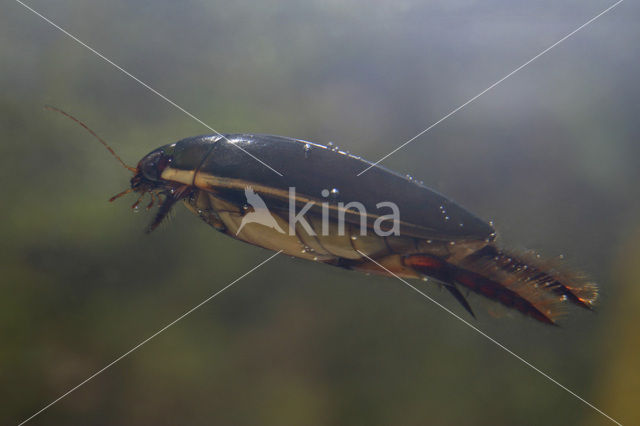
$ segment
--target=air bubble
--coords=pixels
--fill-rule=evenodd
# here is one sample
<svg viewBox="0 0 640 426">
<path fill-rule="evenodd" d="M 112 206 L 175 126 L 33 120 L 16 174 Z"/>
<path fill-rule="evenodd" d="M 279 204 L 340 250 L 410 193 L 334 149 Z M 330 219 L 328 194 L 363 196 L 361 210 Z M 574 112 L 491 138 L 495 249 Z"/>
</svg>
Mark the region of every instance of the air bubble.
<svg viewBox="0 0 640 426">
<path fill-rule="evenodd" d="M 326 198 L 327 197 L 329 196 L 329 190 L 325 189 L 324 188 L 321 192 L 322 197 Z"/>
</svg>

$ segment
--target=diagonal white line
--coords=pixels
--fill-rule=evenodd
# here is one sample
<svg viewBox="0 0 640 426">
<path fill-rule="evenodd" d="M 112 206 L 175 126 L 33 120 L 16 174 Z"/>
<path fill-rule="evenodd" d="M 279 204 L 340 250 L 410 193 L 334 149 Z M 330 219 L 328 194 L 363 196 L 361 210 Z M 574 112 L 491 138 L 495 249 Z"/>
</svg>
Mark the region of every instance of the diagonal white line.
<svg viewBox="0 0 640 426">
<path fill-rule="evenodd" d="M 370 165 L 356 175 L 360 176 L 364 173 L 378 164 L 430 130 L 468 105 L 516 73 L 542 56 L 584 28 L 623 2 L 625 0 L 620 0 L 615 3 L 553 44 L 500 79 L 458 107 L 453 110 L 437 121 L 378 160 Z"/>
<path fill-rule="evenodd" d="M 236 144 L 232 143 L 222 134 L 167 97 L 120 66 L 95 49 L 85 43 L 75 36 L 20 0 L 15 0 L 21 5 L 81 45 L 135 81 L 173 106 L 199 123 L 223 138 L 242 151 L 275 173 L 282 177 L 283 175 L 266 163 Z"/>
<path fill-rule="evenodd" d="M 595 406 L 584 399 L 577 394 L 566 387 L 509 349 L 505 346 L 458 315 L 423 292 L 382 265 L 361 251 L 357 250 L 361 255 L 378 266 L 385 271 L 405 284 L 412 289 L 435 304 L 440 308 L 454 317 L 505 351 L 543 376 L 547 379 L 572 395 L 617 425 L 622 426 L 620 423 Z"/>
<path fill-rule="evenodd" d="M 280 250 L 245 273 L 215 293 L 184 313 L 174 320 L 163 327 L 153 334 L 142 341 L 120 356 L 78 384 L 26 419 L 21 422 L 18 426 L 23 425 L 67 396 L 114 365 L 151 340 L 184 318 L 189 315 L 248 275 L 268 262 L 283 251 Z"/>
</svg>

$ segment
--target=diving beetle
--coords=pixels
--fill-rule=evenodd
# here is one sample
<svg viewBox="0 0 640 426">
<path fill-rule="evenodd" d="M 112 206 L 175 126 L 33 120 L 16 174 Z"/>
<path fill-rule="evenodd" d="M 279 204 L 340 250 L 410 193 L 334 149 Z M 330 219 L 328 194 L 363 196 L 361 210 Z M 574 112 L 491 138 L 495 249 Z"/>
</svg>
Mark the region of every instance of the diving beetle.
<svg viewBox="0 0 640 426">
<path fill-rule="evenodd" d="M 146 193 L 152 197 L 148 208 L 161 199 L 158 210 L 148 229 L 155 229 L 179 201 L 211 227 L 229 236 L 260 247 L 285 253 L 291 256 L 367 273 L 389 274 L 367 258 L 367 256 L 401 278 L 436 279 L 473 317 L 473 312 L 461 289 L 474 292 L 544 323 L 554 325 L 566 301 L 591 310 L 597 297 L 597 285 L 580 276 L 544 262 L 534 255 L 508 253 L 496 244 L 496 233 L 492 225 L 418 181 L 329 146 L 287 137 L 252 134 L 206 135 L 191 137 L 157 148 L 142 158 L 135 168 L 127 166 L 105 142 L 78 120 L 55 108 L 51 108 L 75 120 L 97 137 L 123 165 L 133 172 L 130 188 L 113 197 L 110 201 L 132 192 L 141 194 L 132 207 L 137 207 Z M 379 208 L 381 201 L 396 206 L 399 215 L 382 230 Z M 360 177 L 355 176 L 366 167 L 371 169 Z M 349 204 L 361 206 L 357 209 L 349 208 Z M 259 216 L 268 220 L 251 219 Z"/>
</svg>

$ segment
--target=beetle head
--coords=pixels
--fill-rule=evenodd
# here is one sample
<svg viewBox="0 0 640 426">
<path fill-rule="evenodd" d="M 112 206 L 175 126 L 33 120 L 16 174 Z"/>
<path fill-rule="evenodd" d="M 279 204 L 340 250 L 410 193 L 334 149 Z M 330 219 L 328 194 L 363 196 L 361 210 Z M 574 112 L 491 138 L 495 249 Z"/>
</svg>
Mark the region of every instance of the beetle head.
<svg viewBox="0 0 640 426">
<path fill-rule="evenodd" d="M 171 144 L 156 149 L 148 154 L 140 160 L 136 168 L 136 172 L 131 180 L 131 187 L 134 191 L 144 193 L 159 189 L 161 190 L 168 189 L 167 182 L 162 179 L 162 173 L 166 167 L 172 163 L 175 144 Z"/>
<path fill-rule="evenodd" d="M 131 187 L 112 197 L 109 201 L 113 201 L 132 192 L 137 192 L 141 194 L 131 208 L 137 208 L 143 197 L 149 192 L 151 200 L 147 207 L 148 211 L 160 196 L 164 196 L 157 215 L 149 227 L 148 232 L 154 230 L 167 215 L 174 204 L 178 201 L 189 196 L 192 192 L 189 186 L 162 179 L 162 172 L 172 163 L 175 144 L 169 144 L 155 150 L 143 157 L 135 168 L 128 165 L 122 160 L 110 146 L 83 122 L 62 110 L 46 104 L 45 108 L 59 113 L 72 120 L 84 128 L 100 142 L 114 157 L 122 166 L 134 174 L 131 180 Z"/>
<path fill-rule="evenodd" d="M 192 191 L 188 185 L 170 181 L 162 178 L 163 171 L 173 162 L 174 149 L 176 144 L 175 144 L 166 145 L 151 152 L 141 159 L 136 168 L 134 175 L 131 180 L 131 188 L 124 192 L 134 191 L 141 194 L 132 207 L 135 209 L 146 194 L 150 193 L 151 201 L 147 207 L 147 211 L 152 207 L 158 197 L 161 202 L 159 209 L 154 219 L 146 231 L 151 232 L 162 222 L 176 202 L 190 195 Z M 118 194 L 110 200 L 112 201 L 122 194 Z M 159 198 L 163 195 L 163 199 Z"/>
<path fill-rule="evenodd" d="M 134 174 L 130 182 L 130 188 L 112 197 L 109 201 L 113 201 L 131 192 L 136 192 L 141 194 L 132 206 L 133 209 L 137 209 L 140 203 L 146 194 L 150 194 L 151 200 L 145 209 L 149 210 L 154 205 L 156 201 L 161 201 L 158 212 L 147 230 L 149 232 L 155 229 L 169 213 L 173 205 L 178 201 L 190 195 L 191 191 L 189 186 L 177 182 L 173 182 L 162 178 L 163 171 L 172 163 L 175 144 L 166 145 L 151 152 L 142 158 L 135 169 L 131 168 Z"/>
</svg>

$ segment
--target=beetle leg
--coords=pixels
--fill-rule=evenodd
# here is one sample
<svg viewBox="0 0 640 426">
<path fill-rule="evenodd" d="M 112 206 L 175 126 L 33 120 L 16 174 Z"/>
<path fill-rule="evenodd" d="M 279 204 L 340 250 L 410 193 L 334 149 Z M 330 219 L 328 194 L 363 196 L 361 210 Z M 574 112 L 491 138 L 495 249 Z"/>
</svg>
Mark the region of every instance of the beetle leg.
<svg viewBox="0 0 640 426">
<path fill-rule="evenodd" d="M 454 284 L 450 284 L 444 286 L 450 293 L 464 308 L 473 318 L 476 318 L 468 302 L 465 297 L 458 289 Z"/>
<path fill-rule="evenodd" d="M 151 209 L 156 201 L 156 195 L 152 192 L 150 192 L 151 201 L 150 202 L 146 207 L 146 209 L 147 211 Z"/>
<path fill-rule="evenodd" d="M 437 257 L 421 253 L 403 256 L 404 265 L 413 269 L 423 274 L 437 279 L 447 284 L 447 288 L 466 309 L 465 304 L 459 299 L 457 294 L 451 291 L 450 286 L 458 283 L 477 293 L 511 308 L 515 308 L 521 312 L 545 323 L 555 325 L 552 319 L 544 313 L 530 300 L 508 287 L 507 283 L 499 281 L 470 270 L 459 267 Z"/>
<path fill-rule="evenodd" d="M 165 192 L 165 200 L 161 204 L 155 217 L 147 229 L 146 233 L 149 233 L 156 229 L 167 216 L 175 203 L 190 195 L 192 190 L 192 187 L 188 185 L 183 185 Z"/>
<path fill-rule="evenodd" d="M 129 188 L 113 196 L 109 199 L 109 202 L 112 202 L 117 199 L 132 192 L 135 189 L 131 188 Z"/>
<path fill-rule="evenodd" d="M 131 209 L 137 209 L 140 203 L 144 197 L 146 193 L 143 192 L 138 198 L 135 202 L 131 207 Z"/>
<path fill-rule="evenodd" d="M 591 310 L 596 296 L 596 291 L 594 286 L 587 283 L 582 283 L 579 277 L 568 276 L 559 272 L 545 272 L 545 270 L 553 271 L 553 265 L 545 265 L 531 255 L 529 259 L 525 257 L 508 254 L 492 245 L 488 245 L 463 259 L 464 265 L 494 265 L 509 274 L 521 275 L 527 280 L 549 290 L 572 303 L 586 309 Z"/>
<path fill-rule="evenodd" d="M 456 286 L 451 271 L 446 262 L 440 260 L 434 257 L 427 255 L 418 254 L 413 256 L 419 257 L 424 267 L 417 267 L 415 262 L 405 260 L 409 256 L 391 255 L 377 258 L 376 262 L 383 266 L 384 270 L 372 262 L 362 262 L 355 260 L 340 258 L 325 262 L 332 265 L 350 269 L 358 270 L 362 272 L 369 272 L 386 275 L 388 274 L 385 270 L 389 271 L 398 277 L 409 278 L 421 278 L 428 276 L 433 278 L 438 281 L 439 288 L 445 287 L 470 315 L 475 318 L 475 315 L 466 299 Z"/>
<path fill-rule="evenodd" d="M 444 288 L 452 295 L 473 318 L 476 318 L 474 313 L 470 305 L 464 295 L 458 289 L 455 282 L 455 276 L 451 267 L 445 262 L 432 256 L 424 255 L 415 255 L 417 256 L 421 256 L 420 262 L 422 267 L 417 267 L 413 263 L 414 268 L 428 276 L 430 276 L 436 279 L 442 283 Z"/>
</svg>

